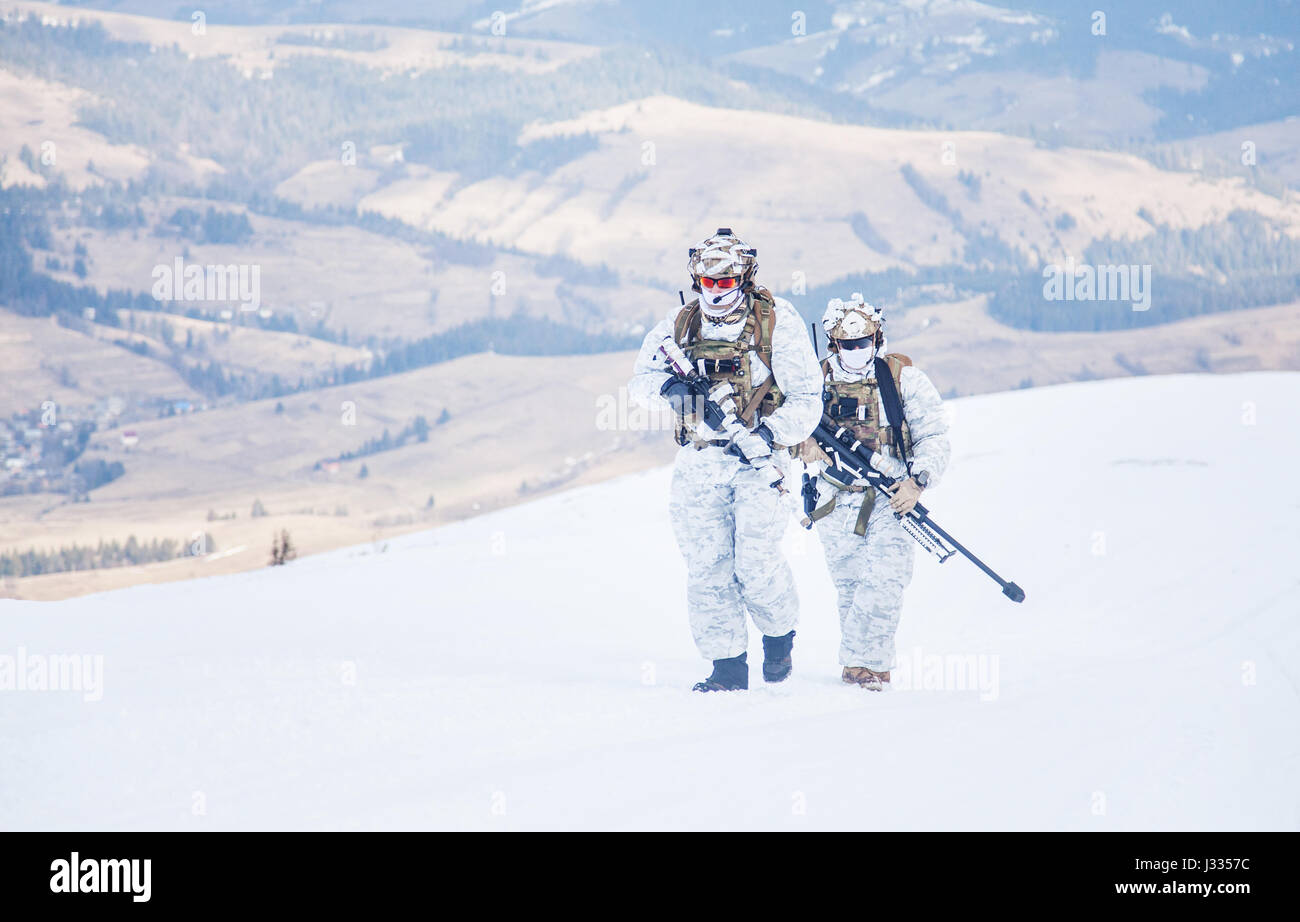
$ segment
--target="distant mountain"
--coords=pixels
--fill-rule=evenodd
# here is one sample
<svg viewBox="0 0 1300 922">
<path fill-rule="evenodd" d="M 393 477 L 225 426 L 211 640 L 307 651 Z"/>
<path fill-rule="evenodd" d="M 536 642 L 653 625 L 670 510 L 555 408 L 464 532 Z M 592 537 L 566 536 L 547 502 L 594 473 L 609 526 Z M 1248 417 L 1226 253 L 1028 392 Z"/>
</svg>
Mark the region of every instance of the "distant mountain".
<svg viewBox="0 0 1300 922">
<path fill-rule="evenodd" d="M 521 312 L 618 335 L 656 318 L 681 280 L 681 246 L 728 222 L 763 245 L 765 272 L 777 290 L 807 289 L 816 298 L 845 283 L 898 304 L 922 303 L 938 285 L 953 298 L 986 293 L 1001 320 L 1032 329 L 1114 329 L 1229 309 L 1292 302 L 1300 295 L 1300 229 L 1270 167 L 1287 131 L 1259 133 L 1258 166 L 1233 168 L 1233 139 L 1219 135 L 1202 170 L 1183 149 L 1113 140 L 1116 133 L 1155 134 L 1166 115 L 1148 101 L 1155 91 L 1193 93 L 1217 79 L 1206 66 L 1130 50 L 1102 50 L 1091 76 L 1064 68 L 1053 78 L 996 69 L 1059 34 L 1048 15 L 942 0 L 907 8 L 860 0 L 838 6 L 823 40 L 864 49 L 846 63 L 841 82 L 877 79 L 863 70 L 893 62 L 873 88 L 844 89 L 769 68 L 776 52 L 813 50 L 814 35 L 715 59 L 676 46 L 596 46 L 519 37 L 510 19 L 505 38 L 369 25 L 259 29 L 225 26 L 197 36 L 187 22 L 89 13 L 76 27 L 52 24 L 62 7 L 19 5 L 42 14 L 0 23 L 0 83 L 14 103 L 0 108 L 5 139 L 0 180 L 17 188 L 47 186 L 41 206 L 67 208 L 65 219 L 106 231 L 82 261 L 69 234 L 53 244 L 31 229 L 20 230 L 34 254 L 6 277 L 29 297 L 43 284 L 24 273 L 71 272 L 102 288 L 144 289 L 173 215 L 225 203 L 222 213 L 250 212 L 260 233 L 242 252 L 266 265 L 279 320 L 294 312 L 296 328 L 384 348 L 465 322 Z M 1109 264 L 1161 265 L 1160 310 L 1134 311 L 1124 302 L 1067 314 L 1043 298 L 1040 268 L 1071 256 Z M 397 238 L 384 277 L 397 282 L 376 311 L 366 275 L 333 269 L 328 294 L 305 272 L 329 239 L 374 240 L 324 224 Z M 65 288 L 22 310 L 76 312 L 87 305 Z M 1151 160 L 1060 145 L 1066 141 L 1143 149 Z M 526 7 L 518 24 L 589 3 Z M 56 184 L 98 190 L 67 207 Z M 141 229 L 160 228 L 146 247 L 135 243 Z M 51 142 L 60 155 L 48 164 L 37 154 Z M 946 78 L 937 64 L 946 58 L 960 76 Z M 328 316 L 309 305 L 335 300 Z"/>
<path fill-rule="evenodd" d="M 900 118 L 953 127 L 1005 130 L 1076 144 L 1123 146 L 1149 139 L 1164 140 L 1288 117 L 1300 110 L 1300 91 L 1293 77 L 1300 67 L 1296 46 L 1300 33 L 1300 15 L 1292 0 L 1247 4 L 1240 10 L 1200 3 L 1172 14 L 1153 3 L 1129 4 L 1097 14 L 1090 4 L 1056 2 L 1017 4 L 1011 8 L 954 0 L 938 0 L 906 5 L 877 0 L 850 0 L 836 4 L 830 29 L 791 36 L 788 29 L 778 42 L 736 51 L 733 59 L 747 66 L 775 71 L 837 93 L 857 97 Z"/>
<path fill-rule="evenodd" d="M 1094 3 L 1077 0 L 1019 0 L 1006 7 L 966 0 L 931 0 L 902 4 L 888 0 L 814 0 L 793 11 L 787 0 L 723 0 L 702 5 L 694 0 L 512 0 L 449 0 L 433 4 L 392 0 L 364 4 L 275 0 L 235 0 L 207 13 L 209 24 L 371 23 L 408 26 L 474 35 L 544 38 L 604 47 L 635 46 L 683 53 L 708 66 L 734 62 L 741 77 L 766 73 L 823 91 L 817 101 L 836 116 L 852 121 L 1011 131 L 1073 144 L 1124 146 L 1147 141 L 1165 141 L 1281 119 L 1300 112 L 1299 72 L 1300 8 L 1295 0 L 1257 0 L 1229 5 L 1203 0 L 1170 4 L 1163 0 L 1140 0 L 1110 7 L 1099 20 Z M 193 12 L 165 0 L 102 0 L 76 6 L 188 21 Z M 792 91 L 767 82 L 764 90 L 789 95 Z"/>
</svg>

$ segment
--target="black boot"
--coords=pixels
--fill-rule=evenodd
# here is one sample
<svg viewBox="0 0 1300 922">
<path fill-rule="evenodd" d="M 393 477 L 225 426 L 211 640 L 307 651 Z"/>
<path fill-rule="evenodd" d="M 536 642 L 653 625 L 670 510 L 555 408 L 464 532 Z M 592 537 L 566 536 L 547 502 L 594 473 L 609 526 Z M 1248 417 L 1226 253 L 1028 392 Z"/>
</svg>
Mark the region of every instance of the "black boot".
<svg viewBox="0 0 1300 922">
<path fill-rule="evenodd" d="M 743 690 L 748 689 L 748 674 L 747 653 L 743 653 L 736 657 L 713 660 L 713 672 L 707 679 L 694 685 L 692 690 L 700 692 Z"/>
<path fill-rule="evenodd" d="M 796 632 L 792 630 L 785 635 L 774 637 L 765 635 L 762 639 L 764 651 L 764 660 L 762 668 L 764 680 L 770 683 L 781 682 L 789 676 L 792 670 L 792 661 L 791 654 L 793 641 Z"/>
</svg>

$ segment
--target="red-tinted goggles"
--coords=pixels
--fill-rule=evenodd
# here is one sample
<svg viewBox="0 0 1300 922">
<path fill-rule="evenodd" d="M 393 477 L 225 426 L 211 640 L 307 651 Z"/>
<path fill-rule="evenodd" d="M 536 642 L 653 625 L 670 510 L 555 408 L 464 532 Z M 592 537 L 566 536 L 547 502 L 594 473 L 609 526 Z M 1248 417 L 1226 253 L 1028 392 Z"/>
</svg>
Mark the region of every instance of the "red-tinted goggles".
<svg viewBox="0 0 1300 922">
<path fill-rule="evenodd" d="M 740 282 L 740 277 L 725 277 L 717 278 L 701 277 L 699 281 L 702 286 L 707 289 L 711 289 L 715 287 L 725 290 L 735 288 Z"/>
</svg>

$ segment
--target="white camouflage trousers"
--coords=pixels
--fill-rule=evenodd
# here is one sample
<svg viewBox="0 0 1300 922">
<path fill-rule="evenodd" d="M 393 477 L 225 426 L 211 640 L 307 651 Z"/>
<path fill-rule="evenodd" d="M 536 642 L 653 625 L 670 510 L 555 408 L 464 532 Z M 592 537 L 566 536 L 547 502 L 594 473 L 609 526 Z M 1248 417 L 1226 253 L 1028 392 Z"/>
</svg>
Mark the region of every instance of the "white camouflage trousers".
<svg viewBox="0 0 1300 922">
<path fill-rule="evenodd" d="M 670 493 L 670 515 L 675 537 L 687 567 L 687 600 L 691 630 L 700 653 L 709 660 L 737 657 L 748 648 L 747 614 L 765 636 L 782 636 L 794 628 L 798 613 L 798 600 L 792 573 L 780 546 L 790 515 L 779 494 L 758 471 L 713 446 L 700 451 L 685 446 L 677 456 Z M 788 470 L 784 461 L 778 452 L 777 464 Z"/>
<path fill-rule="evenodd" d="M 890 508 L 887 498 L 877 493 L 864 537 L 854 533 L 864 494 L 835 490 L 836 508 L 817 523 L 818 533 L 837 594 L 841 631 L 839 663 L 844 666 L 864 666 L 876 671 L 889 671 L 895 666 L 895 636 L 900 618 L 904 591 L 912 576 L 916 543 L 902 528 Z"/>
</svg>

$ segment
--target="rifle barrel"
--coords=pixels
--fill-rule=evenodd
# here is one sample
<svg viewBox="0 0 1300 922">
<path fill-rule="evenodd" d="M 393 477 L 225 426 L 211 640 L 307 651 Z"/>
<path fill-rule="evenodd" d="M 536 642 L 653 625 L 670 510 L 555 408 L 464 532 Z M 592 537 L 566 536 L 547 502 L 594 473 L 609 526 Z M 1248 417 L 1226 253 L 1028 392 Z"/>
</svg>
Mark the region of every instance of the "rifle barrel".
<svg viewBox="0 0 1300 922">
<path fill-rule="evenodd" d="M 850 469 L 846 472 L 865 479 L 883 495 L 891 496 L 886 487 L 896 482 L 881 473 L 872 466 L 869 456 L 863 458 L 862 449 L 845 443 L 823 421 L 814 429 L 813 437 L 833 461 L 846 460 Z M 999 585 L 1006 596 L 1015 602 L 1023 602 L 1026 593 L 1016 583 L 1005 580 L 931 518 L 929 510 L 918 502 L 908 515 L 913 521 L 937 534 Z"/>
</svg>

